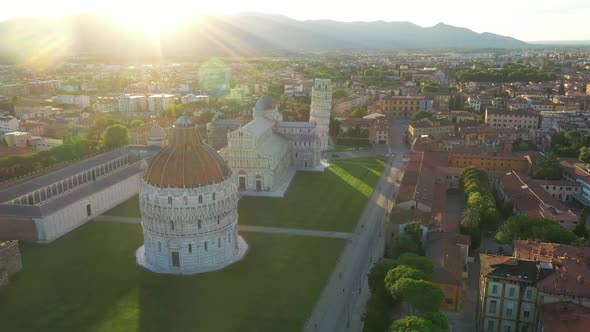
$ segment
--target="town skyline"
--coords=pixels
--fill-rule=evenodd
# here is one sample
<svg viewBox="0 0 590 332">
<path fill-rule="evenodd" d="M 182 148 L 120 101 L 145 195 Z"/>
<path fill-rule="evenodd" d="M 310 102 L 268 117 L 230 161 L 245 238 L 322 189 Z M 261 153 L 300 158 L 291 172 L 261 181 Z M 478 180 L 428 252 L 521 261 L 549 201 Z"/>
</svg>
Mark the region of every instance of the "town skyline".
<svg viewBox="0 0 590 332">
<path fill-rule="evenodd" d="M 255 13 L 281 15 L 300 21 L 311 20 L 330 20 L 342 22 L 372 22 L 376 21 L 395 22 L 410 22 L 422 27 L 431 27 L 441 22 L 458 27 L 464 27 L 479 33 L 488 32 L 513 37 L 527 42 L 536 41 L 590 41 L 590 29 L 583 29 L 590 27 L 583 19 L 584 15 L 590 13 L 590 4 L 577 0 L 570 0 L 559 4 L 548 1 L 524 1 L 512 3 L 502 0 L 494 7 L 485 9 L 485 14 L 478 8 L 464 0 L 454 0 L 442 3 L 430 0 L 417 3 L 391 4 L 378 0 L 369 0 L 360 8 L 335 8 L 333 3 L 316 3 L 306 0 L 292 6 L 265 0 L 255 0 L 246 4 L 233 0 L 221 0 L 212 5 L 192 4 L 184 0 L 173 0 L 164 7 L 148 3 L 137 3 L 133 1 L 117 2 L 109 0 L 98 3 L 81 3 L 64 0 L 49 4 L 33 0 L 16 3 L 5 9 L 0 15 L 0 22 L 22 18 L 39 17 L 58 17 L 81 13 L 92 12 L 106 14 L 134 28 L 152 33 L 174 26 L 193 14 L 216 15 L 233 15 L 247 13 Z M 465 10 L 472 11 L 473 15 L 466 15 Z"/>
</svg>

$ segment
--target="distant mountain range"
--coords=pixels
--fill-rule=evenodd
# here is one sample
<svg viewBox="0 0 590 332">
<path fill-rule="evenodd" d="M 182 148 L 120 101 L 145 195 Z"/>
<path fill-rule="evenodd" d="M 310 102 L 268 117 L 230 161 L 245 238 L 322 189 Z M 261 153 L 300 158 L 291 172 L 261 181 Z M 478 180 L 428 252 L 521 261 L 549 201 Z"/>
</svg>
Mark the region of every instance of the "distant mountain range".
<svg viewBox="0 0 590 332">
<path fill-rule="evenodd" d="M 480 34 L 466 28 L 456 27 L 440 23 L 432 27 L 421 27 L 409 22 L 341 22 L 326 20 L 298 21 L 284 16 L 260 14 L 242 14 L 234 16 L 195 16 L 189 20 L 180 22 L 175 28 L 162 32 L 159 38 L 140 32 L 131 30 L 124 25 L 107 17 L 95 14 L 79 14 L 61 18 L 39 18 L 12 20 L 0 23 L 0 54 L 27 58 L 60 55 L 105 55 L 138 56 L 148 55 L 183 56 L 200 55 L 241 56 L 276 51 L 302 51 L 356 49 L 463 48 L 513 48 L 526 47 L 527 43 L 510 37 L 487 33 Z"/>
</svg>

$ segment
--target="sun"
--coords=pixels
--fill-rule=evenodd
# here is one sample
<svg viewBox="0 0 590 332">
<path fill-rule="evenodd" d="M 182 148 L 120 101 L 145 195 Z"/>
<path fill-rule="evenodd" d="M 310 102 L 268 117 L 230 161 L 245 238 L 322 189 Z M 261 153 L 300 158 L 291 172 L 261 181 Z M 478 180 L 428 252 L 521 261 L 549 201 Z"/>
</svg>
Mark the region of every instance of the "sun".
<svg viewBox="0 0 590 332">
<path fill-rule="evenodd" d="M 118 11 L 115 13 L 110 13 L 110 16 L 131 29 L 151 35 L 158 35 L 165 30 L 173 27 L 188 16 L 188 12 L 176 11 L 172 12 L 164 7 L 145 5 Z"/>
</svg>

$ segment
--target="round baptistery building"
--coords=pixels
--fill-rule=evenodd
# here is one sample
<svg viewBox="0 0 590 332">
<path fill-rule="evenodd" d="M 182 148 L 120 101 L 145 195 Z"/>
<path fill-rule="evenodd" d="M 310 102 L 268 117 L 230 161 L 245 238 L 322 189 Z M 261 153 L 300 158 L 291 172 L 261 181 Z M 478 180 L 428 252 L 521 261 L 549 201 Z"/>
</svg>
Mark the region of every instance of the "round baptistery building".
<svg viewBox="0 0 590 332">
<path fill-rule="evenodd" d="M 139 196 L 142 220 L 144 243 L 136 252 L 137 263 L 153 272 L 173 274 L 193 274 L 221 269 L 243 258 L 248 248 L 247 244 L 238 234 L 238 190 L 236 182 L 232 180 L 231 171 L 224 161 L 214 149 L 203 142 L 190 117 L 182 115 L 176 122 L 168 144 L 150 159 L 144 173 Z"/>
</svg>

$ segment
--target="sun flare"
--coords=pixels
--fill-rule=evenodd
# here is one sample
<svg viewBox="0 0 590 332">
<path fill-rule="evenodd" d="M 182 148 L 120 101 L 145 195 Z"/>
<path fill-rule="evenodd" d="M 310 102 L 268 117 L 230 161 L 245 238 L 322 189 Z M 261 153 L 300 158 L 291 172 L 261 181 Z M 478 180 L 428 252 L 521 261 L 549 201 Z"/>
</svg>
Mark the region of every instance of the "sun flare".
<svg viewBox="0 0 590 332">
<path fill-rule="evenodd" d="M 176 10 L 172 12 L 168 9 L 164 8 L 156 6 L 146 6 L 144 7 L 135 7 L 132 9 L 120 11 L 116 13 L 110 13 L 110 16 L 131 29 L 153 35 L 158 35 L 163 31 L 167 29 L 172 28 L 188 16 L 188 13 L 181 10 Z"/>
</svg>

